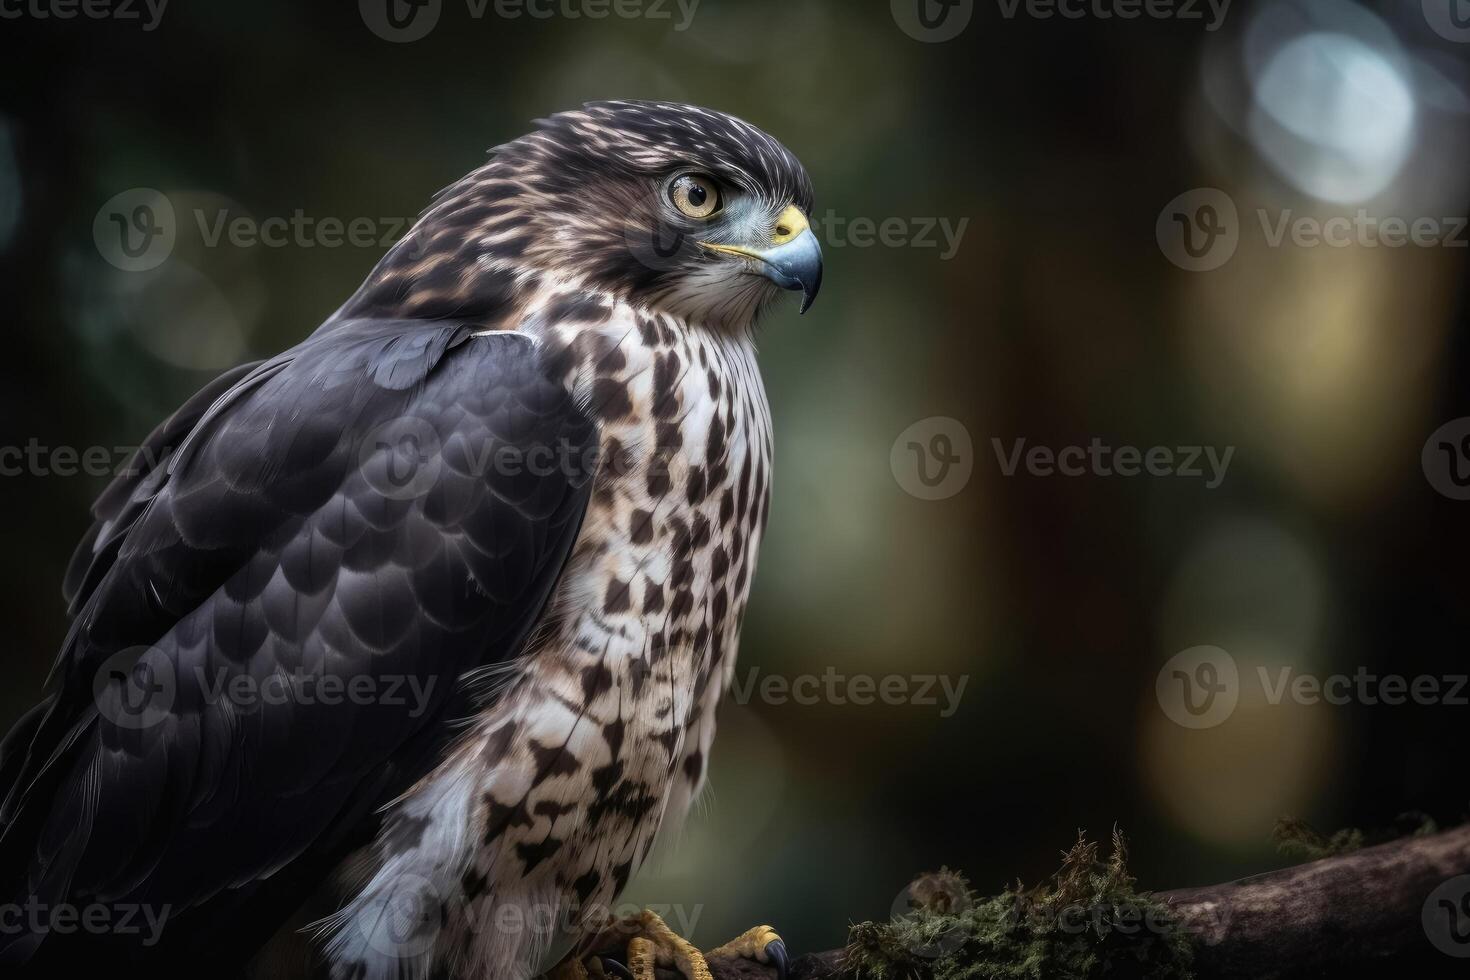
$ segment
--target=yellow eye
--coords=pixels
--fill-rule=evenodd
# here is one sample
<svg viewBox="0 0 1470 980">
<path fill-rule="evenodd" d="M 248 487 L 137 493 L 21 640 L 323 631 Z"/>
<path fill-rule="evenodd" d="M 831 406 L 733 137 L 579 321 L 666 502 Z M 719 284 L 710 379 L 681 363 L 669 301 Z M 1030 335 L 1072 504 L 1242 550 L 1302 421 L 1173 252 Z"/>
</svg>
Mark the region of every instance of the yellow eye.
<svg viewBox="0 0 1470 980">
<path fill-rule="evenodd" d="M 691 218 L 702 219 L 710 217 L 720 210 L 721 202 L 718 186 L 711 178 L 696 174 L 685 174 L 675 179 L 670 188 L 670 197 L 676 207 L 685 215 Z"/>
</svg>

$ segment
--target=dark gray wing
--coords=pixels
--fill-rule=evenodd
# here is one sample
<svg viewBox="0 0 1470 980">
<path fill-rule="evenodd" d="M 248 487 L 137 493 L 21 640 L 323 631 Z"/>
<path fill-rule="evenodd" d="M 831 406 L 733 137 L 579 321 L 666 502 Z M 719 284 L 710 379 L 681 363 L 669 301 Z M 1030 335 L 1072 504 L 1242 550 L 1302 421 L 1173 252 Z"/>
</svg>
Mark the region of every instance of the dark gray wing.
<svg viewBox="0 0 1470 980">
<path fill-rule="evenodd" d="M 221 909 L 239 914 L 266 885 L 308 889 L 373 818 L 375 810 L 427 771 L 474 702 L 459 680 L 468 670 L 516 657 L 542 613 L 575 539 L 591 489 L 596 430 L 525 336 L 472 336 L 469 327 L 441 322 L 348 321 L 329 324 L 292 352 L 221 379 L 157 434 L 156 458 L 107 492 L 67 580 L 76 618 L 53 672 L 50 701 L 7 744 L 0 858 L 0 898 L 83 905 L 89 902 L 165 904 L 196 948 Z M 68 937 L 22 935 L 0 949 L 0 960 L 22 961 Z M 548 448 L 553 465 L 524 465 L 537 446 Z"/>
<path fill-rule="evenodd" d="M 251 387 L 241 383 L 251 377 L 265 362 L 252 362 L 225 372 L 207 384 L 153 431 L 135 453 L 123 471 L 101 494 L 92 507 L 94 522 L 74 552 L 63 582 L 63 594 L 69 605 L 69 613 L 74 616 L 86 602 L 101 575 L 111 566 L 128 531 L 162 485 L 169 459 L 212 405 L 224 398 L 226 403 Z"/>
<path fill-rule="evenodd" d="M 97 499 L 92 508 L 94 521 L 75 550 L 63 581 L 63 594 L 72 617 L 83 607 L 98 579 L 110 568 L 127 533 L 161 486 L 168 459 L 213 404 L 264 363 L 252 362 L 225 372 L 204 386 L 148 436 L 124 469 Z M 37 728 L 51 703 L 49 698 L 34 707 L 14 725 L 0 745 L 0 806 L 15 782 Z M 0 825 L 7 821 L 6 813 L 0 809 Z"/>
</svg>

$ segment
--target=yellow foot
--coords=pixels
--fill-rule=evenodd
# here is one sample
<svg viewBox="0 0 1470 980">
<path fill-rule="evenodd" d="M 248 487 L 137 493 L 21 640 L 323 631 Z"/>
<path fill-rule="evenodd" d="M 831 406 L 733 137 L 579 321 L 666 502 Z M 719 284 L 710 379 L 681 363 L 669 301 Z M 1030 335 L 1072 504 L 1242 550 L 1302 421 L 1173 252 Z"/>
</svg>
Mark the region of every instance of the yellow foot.
<svg viewBox="0 0 1470 980">
<path fill-rule="evenodd" d="M 546 980 L 589 980 L 589 972 L 583 961 L 573 956 L 569 956 L 545 974 Z"/>
<path fill-rule="evenodd" d="M 673 967 L 688 980 L 713 980 L 706 956 L 667 925 L 659 915 L 648 909 L 635 916 L 622 921 L 613 928 L 623 936 L 631 936 L 626 943 L 626 972 L 619 963 L 606 957 L 590 959 L 595 971 L 603 970 L 611 976 L 627 972 L 635 980 L 656 980 L 657 967 Z M 715 958 L 744 958 L 776 966 L 779 980 L 786 980 L 788 960 L 785 944 L 770 926 L 760 926 L 749 930 L 733 940 L 711 951 L 707 956 Z M 590 980 L 586 969 L 579 961 L 580 975 L 554 972 L 549 980 Z"/>
<path fill-rule="evenodd" d="M 786 980 L 789 963 L 789 958 L 784 942 L 771 926 L 763 925 L 754 927 L 732 940 L 708 952 L 707 958 L 741 958 L 753 960 L 762 964 L 773 964 L 777 968 L 778 980 Z"/>
<path fill-rule="evenodd" d="M 627 966 L 635 980 L 656 980 L 656 969 L 660 966 L 676 968 L 688 980 L 713 980 L 703 953 L 671 929 L 656 912 L 645 909 L 628 924 L 634 933 L 627 943 Z"/>
</svg>

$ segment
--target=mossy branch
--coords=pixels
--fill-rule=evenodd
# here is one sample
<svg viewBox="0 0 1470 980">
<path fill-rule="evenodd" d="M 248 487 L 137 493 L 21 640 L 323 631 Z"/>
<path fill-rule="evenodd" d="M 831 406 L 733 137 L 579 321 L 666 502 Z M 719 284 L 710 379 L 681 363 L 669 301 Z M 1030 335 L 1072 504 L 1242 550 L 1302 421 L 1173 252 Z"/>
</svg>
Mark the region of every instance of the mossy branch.
<svg viewBox="0 0 1470 980">
<path fill-rule="evenodd" d="M 1280 834 L 1333 854 L 1309 863 L 1224 884 L 1151 893 L 1138 891 L 1127 870 L 1125 842 L 1115 832 L 1109 856 L 1103 860 L 1096 844 L 1079 837 L 1050 881 L 1030 889 L 1018 884 L 996 896 L 978 897 L 959 874 L 945 870 L 919 878 L 908 888 L 909 910 L 889 921 L 854 925 L 847 948 L 800 956 L 792 965 L 791 980 L 1083 980 L 1116 978 L 1293 980 L 1325 976 L 1412 976 L 1419 980 L 1463 976 L 1470 948 L 1461 902 L 1470 903 L 1470 878 L 1461 896 L 1453 881 L 1470 873 L 1470 825 L 1435 834 L 1422 827 L 1408 837 L 1364 848 L 1361 834 L 1320 835 L 1294 823 Z M 774 980 L 774 970 L 751 961 L 711 960 L 715 980 Z"/>
</svg>

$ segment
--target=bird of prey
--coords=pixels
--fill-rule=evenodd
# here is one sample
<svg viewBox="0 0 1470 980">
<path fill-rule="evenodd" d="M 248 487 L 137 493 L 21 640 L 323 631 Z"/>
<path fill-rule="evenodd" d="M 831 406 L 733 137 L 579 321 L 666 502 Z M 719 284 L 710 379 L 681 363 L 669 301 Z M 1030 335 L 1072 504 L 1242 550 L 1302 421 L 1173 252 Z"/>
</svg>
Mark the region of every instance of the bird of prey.
<svg viewBox="0 0 1470 980">
<path fill-rule="evenodd" d="M 72 620 L 42 702 L 17 723 L 0 751 L 0 907 L 23 911 L 0 924 L 0 962 L 8 975 L 93 968 L 126 975 L 518 978 L 569 970 L 625 969 L 646 980 L 658 964 L 707 980 L 706 959 L 653 915 L 606 916 L 660 832 L 680 820 L 705 778 L 721 690 L 729 681 L 769 503 L 773 438 L 752 332 L 782 290 L 800 290 L 803 312 L 822 282 L 809 176 L 791 152 L 758 128 L 723 113 L 665 102 L 605 101 L 549 117 L 440 194 L 349 300 L 298 346 L 210 382 L 150 436 L 131 467 L 105 490 L 64 580 Z M 718 951 L 785 965 L 780 937 L 762 925 Z"/>
</svg>

